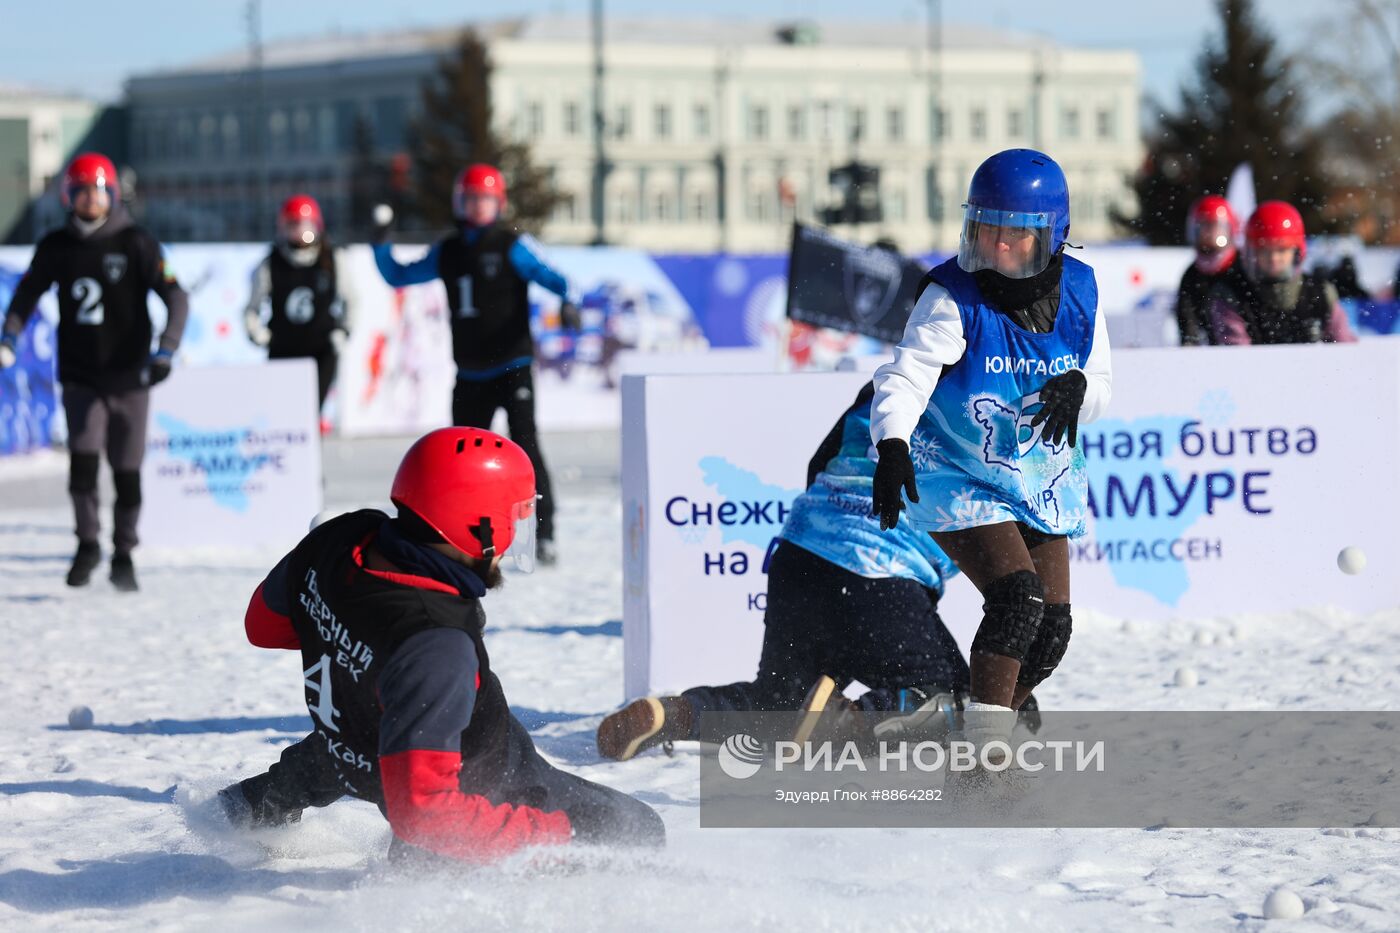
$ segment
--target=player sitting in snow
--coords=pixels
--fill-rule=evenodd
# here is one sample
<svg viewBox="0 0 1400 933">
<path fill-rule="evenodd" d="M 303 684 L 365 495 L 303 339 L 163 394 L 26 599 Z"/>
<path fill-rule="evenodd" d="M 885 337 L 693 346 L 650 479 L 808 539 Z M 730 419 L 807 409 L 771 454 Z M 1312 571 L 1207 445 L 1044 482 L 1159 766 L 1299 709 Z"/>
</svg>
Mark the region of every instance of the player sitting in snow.
<svg viewBox="0 0 1400 933">
<path fill-rule="evenodd" d="M 422 852 L 479 863 L 531 845 L 568 843 L 660 844 L 665 838 L 661 819 L 644 803 L 552 767 L 538 754 L 526 729 L 512 716 L 483 644 L 484 616 L 480 600 L 501 581 L 500 562 L 508 550 L 527 565 L 533 558 L 536 491 L 532 465 L 518 444 L 474 427 L 432 431 L 413 445 L 399 467 L 391 493 L 398 517 L 363 509 L 319 525 L 273 569 L 252 597 L 245 620 L 249 641 L 258 646 L 302 651 L 306 702 L 316 729 L 264 773 L 219 792 L 228 819 L 242 828 L 295 823 L 305 807 L 323 807 L 346 795 L 376 803 L 394 831 L 391 856 Z"/>
<path fill-rule="evenodd" d="M 870 457 L 869 422 L 873 385 L 867 384 L 824 440 L 808 466 L 808 490 L 795 500 L 769 568 L 764 637 L 758 673 L 754 681 L 691 688 L 680 695 L 638 699 L 603 720 L 596 735 L 600 755 L 625 761 L 644 749 L 682 739 L 721 743 L 726 733 L 706 730 L 701 713 L 715 712 L 861 709 L 872 712 L 952 711 L 968 686 L 969 669 L 936 609 L 946 579 L 958 572 L 928 535 L 917 532 L 903 519 L 895 531 L 885 535 L 871 512 L 871 487 L 875 466 Z M 854 703 L 847 703 L 836 690 L 853 680 L 872 688 Z"/>
</svg>

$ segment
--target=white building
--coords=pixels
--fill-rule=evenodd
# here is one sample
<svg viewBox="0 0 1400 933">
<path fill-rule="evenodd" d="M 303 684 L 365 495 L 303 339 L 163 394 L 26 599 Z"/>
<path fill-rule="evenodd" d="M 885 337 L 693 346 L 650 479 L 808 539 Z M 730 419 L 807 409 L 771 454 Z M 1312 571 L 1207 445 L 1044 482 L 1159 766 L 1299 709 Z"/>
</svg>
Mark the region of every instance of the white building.
<svg viewBox="0 0 1400 933">
<path fill-rule="evenodd" d="M 1127 179 L 1141 162 L 1139 62 L 1132 52 L 1069 49 L 1009 35 L 952 27 L 944 30 L 942 53 L 931 53 L 920 21 L 876 23 L 835 22 L 789 29 L 775 23 L 612 18 L 606 32 L 605 141 L 610 170 L 605 188 L 604 232 L 608 241 L 660 251 L 781 251 L 787 247 L 792 219 L 812 220 L 834 197 L 827 171 L 856 157 L 880 167 L 884 221 L 850 232 L 865 239 L 889 235 L 908 251 L 956 244 L 961 201 L 975 165 L 992 152 L 1017 145 L 1044 148 L 1065 166 L 1072 192 L 1073 241 L 1111 239 L 1110 207 L 1131 208 Z M 161 199 L 200 205 L 196 236 L 265 236 L 272 205 L 296 187 L 329 199 L 332 217 L 348 209 L 351 124 L 365 118 L 383 152 L 403 148 L 405 127 L 418 108 L 418 84 L 454 39 L 451 30 L 374 37 L 346 37 L 267 48 L 261 76 L 271 171 L 264 205 L 257 207 L 249 157 L 250 73 L 241 54 L 129 83 L 134 160 L 152 208 Z M 547 239 L 572 244 L 593 240 L 593 55 L 588 21 L 563 17 L 541 17 L 482 26 L 494 61 L 493 104 L 501 130 L 531 142 L 536 161 L 552 169 L 558 186 L 570 196 L 544 231 Z"/>
<path fill-rule="evenodd" d="M 71 96 L 18 86 L 0 86 L 0 239 L 30 240 L 62 215 L 53 190 L 50 198 L 41 200 L 55 178 L 64 171 L 68 159 L 89 135 L 102 108 L 95 102 Z M 32 203 L 39 212 L 39 217 L 25 212 Z"/>
</svg>

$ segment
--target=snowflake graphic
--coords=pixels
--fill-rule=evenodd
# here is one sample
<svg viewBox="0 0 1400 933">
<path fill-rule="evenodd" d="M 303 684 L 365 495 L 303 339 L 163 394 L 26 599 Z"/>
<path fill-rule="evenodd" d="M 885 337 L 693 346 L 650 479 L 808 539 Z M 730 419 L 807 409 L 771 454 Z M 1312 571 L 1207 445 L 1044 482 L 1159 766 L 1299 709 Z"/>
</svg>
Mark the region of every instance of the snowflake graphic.
<svg viewBox="0 0 1400 933">
<path fill-rule="evenodd" d="M 994 523 L 1004 519 L 1003 507 L 977 497 L 977 491 L 971 488 L 964 488 L 953 496 L 950 511 L 940 507 L 935 510 L 935 518 L 944 528 L 960 528 Z"/>
<path fill-rule="evenodd" d="M 703 541 L 708 533 L 708 529 L 698 524 L 690 524 L 677 527 L 677 531 L 679 536 L 684 543 L 691 545 L 697 544 Z"/>
<path fill-rule="evenodd" d="M 916 469 L 925 472 L 930 472 L 937 469 L 936 459 L 941 447 L 936 438 L 918 433 L 911 438 L 911 456 Z"/>
<path fill-rule="evenodd" d="M 884 553 L 882 549 L 857 545 L 853 548 L 857 558 L 866 572 L 883 572 L 894 577 L 904 576 L 911 568 L 897 555 Z"/>
<path fill-rule="evenodd" d="M 1210 425 L 1219 425 L 1228 423 L 1236 412 L 1237 407 L 1229 392 L 1222 390 L 1212 390 L 1203 395 L 1198 406 L 1198 413 L 1203 423 Z"/>
</svg>

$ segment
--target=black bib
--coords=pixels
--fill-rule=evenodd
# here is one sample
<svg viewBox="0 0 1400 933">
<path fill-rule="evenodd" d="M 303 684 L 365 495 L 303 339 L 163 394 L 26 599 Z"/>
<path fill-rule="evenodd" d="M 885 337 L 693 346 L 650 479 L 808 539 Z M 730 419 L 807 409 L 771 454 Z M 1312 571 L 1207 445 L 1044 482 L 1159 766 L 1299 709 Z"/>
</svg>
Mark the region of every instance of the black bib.
<svg viewBox="0 0 1400 933">
<path fill-rule="evenodd" d="M 1326 280 L 1310 274 L 1304 274 L 1298 301 L 1293 309 L 1276 308 L 1267 304 L 1254 284 L 1244 275 L 1233 276 L 1224 289 L 1224 295 L 1244 321 L 1251 342 L 1255 344 L 1289 344 L 1321 342 L 1325 340 L 1332 311 L 1328 298 Z"/>
<path fill-rule="evenodd" d="M 138 240 L 145 235 L 139 228 L 129 227 L 108 237 L 84 239 L 65 229 L 54 235 L 53 247 L 59 251 L 56 280 L 59 313 L 58 336 L 58 366 L 60 382 L 77 382 L 100 388 L 120 390 L 139 387 L 140 375 L 150 356 L 153 331 L 146 302 L 150 284 L 145 280 Z"/>
<path fill-rule="evenodd" d="M 324 742 L 347 794 L 384 806 L 378 763 L 381 709 L 376 685 L 379 673 L 396 648 L 416 633 L 439 627 L 462 629 L 472 640 L 479 664 L 480 683 L 470 723 L 462 738 L 462 758 L 496 757 L 504 745 L 510 714 L 498 680 L 492 672 L 481 635 L 485 620 L 479 602 L 453 594 L 403 586 L 372 575 L 356 564 L 353 552 L 370 538 L 387 516 L 373 509 L 343 515 L 317 528 L 293 552 L 287 563 L 287 595 L 293 626 L 301 643 L 305 697 L 319 741 Z"/>
<path fill-rule="evenodd" d="M 469 245 L 463 236 L 452 236 L 440 242 L 438 272 L 446 287 L 450 309 L 455 362 L 461 368 L 471 370 L 490 369 L 515 359 L 533 356 L 527 281 L 516 273 L 509 254 L 519 235 L 494 224 Z"/>
<path fill-rule="evenodd" d="M 269 350 L 273 356 L 315 355 L 329 347 L 331 333 L 339 322 L 337 299 L 338 293 L 334 261 L 303 267 L 290 263 L 279 248 L 273 248 L 269 256 L 271 314 L 268 325 L 271 336 Z"/>
</svg>

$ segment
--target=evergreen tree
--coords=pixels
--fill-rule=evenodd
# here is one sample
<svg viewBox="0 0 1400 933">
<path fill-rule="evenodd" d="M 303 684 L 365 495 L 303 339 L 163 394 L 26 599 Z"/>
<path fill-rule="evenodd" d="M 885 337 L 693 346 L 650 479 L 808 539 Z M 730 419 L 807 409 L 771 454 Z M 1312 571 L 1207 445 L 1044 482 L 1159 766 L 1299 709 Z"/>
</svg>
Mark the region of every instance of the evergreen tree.
<svg viewBox="0 0 1400 933">
<path fill-rule="evenodd" d="M 536 233 L 563 198 L 554 186 L 547 171 L 533 164 L 528 144 L 501 137 L 494 128 L 490 88 L 492 66 L 485 44 L 472 30 L 464 31 L 454 52 L 443 58 L 435 78 L 424 82 L 422 116 L 414 124 L 414 208 L 423 223 L 436 228 L 452 225 L 452 190 L 458 173 L 469 163 L 480 162 L 496 165 L 506 177 L 509 205 L 508 222 L 522 230 Z"/>
<path fill-rule="evenodd" d="M 1304 124 L 1304 103 L 1274 38 L 1260 21 L 1254 0 L 1216 0 L 1220 32 L 1208 38 L 1197 58 L 1194 77 L 1182 86 L 1177 110 L 1160 114 L 1158 126 L 1149 134 L 1146 164 L 1133 182 L 1140 210 L 1136 218 L 1115 217 L 1119 224 L 1156 246 L 1181 244 L 1187 213 L 1194 199 L 1208 193 L 1224 193 L 1233 170 L 1242 163 L 1251 163 L 1259 201 L 1282 198 L 1298 207 L 1310 231 L 1321 231 L 1321 209 L 1327 188 L 1319 136 Z"/>
</svg>

